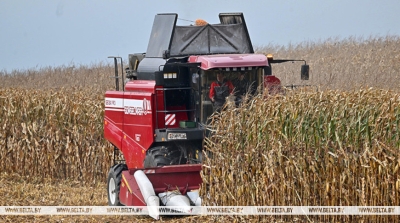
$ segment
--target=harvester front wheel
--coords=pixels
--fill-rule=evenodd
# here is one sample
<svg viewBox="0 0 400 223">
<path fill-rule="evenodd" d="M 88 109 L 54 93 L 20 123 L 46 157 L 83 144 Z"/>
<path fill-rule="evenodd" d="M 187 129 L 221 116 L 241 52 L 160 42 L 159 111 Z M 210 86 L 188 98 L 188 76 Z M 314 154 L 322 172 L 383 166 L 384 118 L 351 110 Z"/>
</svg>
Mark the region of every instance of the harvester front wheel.
<svg viewBox="0 0 400 223">
<path fill-rule="evenodd" d="M 112 167 L 111 167 L 109 171 L 107 184 L 108 198 L 108 205 L 111 206 L 119 206 L 123 205 L 120 202 L 119 197 L 120 187 L 122 175 L 122 171 L 127 169 L 127 166 L 124 164 L 117 164 Z"/>
<path fill-rule="evenodd" d="M 182 159 L 182 153 L 179 149 L 175 147 L 158 146 L 150 149 L 149 150 L 144 161 L 144 167 L 147 168 L 158 167 L 163 166 L 174 165 L 178 165 Z"/>
</svg>

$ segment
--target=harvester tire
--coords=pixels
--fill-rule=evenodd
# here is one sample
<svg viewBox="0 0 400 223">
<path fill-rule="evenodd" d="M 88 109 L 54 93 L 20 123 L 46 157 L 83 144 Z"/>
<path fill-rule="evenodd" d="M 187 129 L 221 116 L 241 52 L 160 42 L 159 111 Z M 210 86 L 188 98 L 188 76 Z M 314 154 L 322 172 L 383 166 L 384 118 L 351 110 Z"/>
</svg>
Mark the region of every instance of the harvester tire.
<svg viewBox="0 0 400 223">
<path fill-rule="evenodd" d="M 180 161 L 182 155 L 180 150 L 178 148 L 161 146 L 157 146 L 150 149 L 149 150 L 146 157 L 144 161 L 144 167 L 147 168 L 158 167 L 163 166 L 174 165 L 178 165 Z"/>
<path fill-rule="evenodd" d="M 111 167 L 109 171 L 107 183 L 108 205 L 111 206 L 122 206 L 119 199 L 120 187 L 122 176 L 122 171 L 126 170 L 127 168 L 126 164 L 117 164 L 112 167 Z"/>
</svg>

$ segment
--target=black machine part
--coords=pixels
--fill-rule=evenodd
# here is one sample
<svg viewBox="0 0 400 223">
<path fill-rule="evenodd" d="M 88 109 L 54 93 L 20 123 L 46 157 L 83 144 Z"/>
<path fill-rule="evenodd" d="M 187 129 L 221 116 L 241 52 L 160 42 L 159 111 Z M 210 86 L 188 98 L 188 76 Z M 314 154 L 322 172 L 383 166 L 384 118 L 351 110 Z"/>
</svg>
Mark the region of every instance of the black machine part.
<svg viewBox="0 0 400 223">
<path fill-rule="evenodd" d="M 305 63 L 301 66 L 301 80 L 309 80 L 309 65 L 307 65 L 305 60 L 287 59 L 268 59 L 268 61 L 270 65 L 276 63 L 292 62 L 296 62 L 300 61 Z M 265 68 L 265 74 L 268 75 L 272 75 L 272 70 L 271 66 L 269 66 Z"/>
<path fill-rule="evenodd" d="M 135 74 L 135 78 L 139 80 L 155 80 L 155 72 L 164 71 L 168 66 L 169 61 L 174 58 L 186 58 L 191 55 L 229 54 L 250 54 L 254 52 L 245 21 L 242 13 L 219 13 L 220 24 L 209 24 L 202 26 L 176 26 L 178 15 L 175 13 L 166 13 L 164 14 L 157 14 L 155 17 L 146 53 L 144 58 L 140 60 L 140 63 Z M 130 63 L 130 68 L 135 66 L 135 59 L 132 59 L 132 66 Z"/>
<path fill-rule="evenodd" d="M 140 62 L 144 59 L 146 54 L 144 53 L 138 53 L 134 54 L 129 54 L 129 61 L 128 68 L 125 70 L 126 74 L 126 78 L 131 79 L 137 79 L 137 70 Z"/>
<path fill-rule="evenodd" d="M 173 13 L 168 14 L 157 14 L 155 17 L 146 54 L 146 58 L 162 58 L 166 59 L 172 57 L 179 57 L 191 55 L 217 54 L 238 53 L 242 54 L 247 53 L 254 53 L 254 52 L 245 21 L 242 13 L 222 13 L 219 15 L 221 22 L 220 24 L 208 24 L 204 26 L 176 26 L 178 15 Z"/>
</svg>

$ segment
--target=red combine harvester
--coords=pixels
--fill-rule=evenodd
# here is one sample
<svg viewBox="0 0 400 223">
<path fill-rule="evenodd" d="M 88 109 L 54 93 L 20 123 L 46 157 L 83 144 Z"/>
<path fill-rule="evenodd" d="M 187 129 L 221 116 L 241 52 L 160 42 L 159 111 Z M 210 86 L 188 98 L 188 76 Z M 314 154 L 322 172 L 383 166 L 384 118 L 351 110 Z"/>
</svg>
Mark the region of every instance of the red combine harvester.
<svg viewBox="0 0 400 223">
<path fill-rule="evenodd" d="M 203 140 L 208 134 L 206 128 L 208 119 L 213 112 L 212 103 L 209 97 L 210 85 L 216 78 L 216 73 L 224 73 L 227 79 L 237 78 L 239 72 L 244 73 L 246 79 L 259 89 L 270 89 L 280 87 L 280 80 L 271 74 L 270 64 L 297 60 L 275 60 L 262 54 L 254 54 L 253 49 L 244 18 L 242 13 L 219 13 L 220 24 L 205 24 L 201 26 L 176 26 L 178 14 L 156 14 L 146 53 L 133 54 L 129 55 L 129 67 L 126 71 L 126 80 L 123 74 L 119 77 L 118 72 L 118 59 L 121 59 L 121 70 L 123 71 L 122 58 L 114 56 L 115 68 L 116 90 L 105 93 L 104 137 L 114 145 L 114 164 L 109 171 L 108 180 L 108 205 L 143 206 L 180 206 L 201 205 L 198 191 L 202 182 L 200 174 L 202 168 Z M 308 65 L 302 65 L 301 79 L 308 79 Z M 116 160 L 118 152 L 122 152 L 124 160 Z M 119 90 L 119 78 L 126 84 Z M 156 210 L 151 216 L 158 219 L 158 214 Z"/>
</svg>

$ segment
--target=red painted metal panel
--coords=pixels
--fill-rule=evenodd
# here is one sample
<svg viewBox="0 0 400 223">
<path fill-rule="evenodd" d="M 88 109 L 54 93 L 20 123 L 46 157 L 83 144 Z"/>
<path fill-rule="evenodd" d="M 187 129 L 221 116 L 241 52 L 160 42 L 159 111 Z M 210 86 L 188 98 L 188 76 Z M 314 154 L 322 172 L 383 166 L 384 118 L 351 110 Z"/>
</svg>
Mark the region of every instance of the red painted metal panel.
<svg viewBox="0 0 400 223">
<path fill-rule="evenodd" d="M 122 152 L 126 161 L 128 168 L 142 168 L 146 152 L 154 141 L 155 117 L 155 81 L 131 81 L 127 83 L 125 92 L 115 91 L 107 91 L 105 97 L 105 118 L 104 132 L 105 138 L 119 148 Z M 163 97 L 161 101 L 163 103 Z"/>
<path fill-rule="evenodd" d="M 142 95 L 135 95 L 134 92 L 126 92 L 124 96 L 124 106 L 126 110 L 124 114 L 124 124 L 123 131 L 130 136 L 135 140 L 144 147 L 148 148 L 152 144 L 153 140 L 153 134 L 154 130 L 152 113 L 156 111 L 152 110 L 154 106 L 152 94 Z"/>
<path fill-rule="evenodd" d="M 282 90 L 281 83 L 280 79 L 273 75 L 267 75 L 269 76 L 264 76 L 264 88 L 268 90 L 269 94 L 276 94 L 281 92 Z"/>
<path fill-rule="evenodd" d="M 139 187 L 134 176 L 135 171 L 139 170 L 143 170 L 148 178 L 152 184 L 156 195 L 162 192 L 174 190 L 179 189 L 182 194 L 186 194 L 186 192 L 193 190 L 198 190 L 202 181 L 200 173 L 202 169 L 202 164 L 192 164 L 190 165 L 177 165 L 160 167 L 156 168 L 138 169 L 130 169 L 122 172 L 122 178 L 120 194 L 119 197 L 122 204 L 129 206 L 146 206 L 146 204 Z"/>
<path fill-rule="evenodd" d="M 154 94 L 150 93 L 132 91 L 134 92 L 125 92 L 124 97 L 124 106 L 125 110 L 124 115 L 124 123 L 123 128 L 124 136 L 122 144 L 122 149 L 128 168 L 143 168 L 143 161 L 147 150 L 154 141 L 154 120 L 153 116 L 154 110 Z"/>
<path fill-rule="evenodd" d="M 105 117 L 104 122 L 104 137 L 114 145 L 118 148 L 121 149 L 122 147 L 122 134 L 123 136 L 122 130 L 115 125 L 109 118 Z"/>
<path fill-rule="evenodd" d="M 281 85 L 281 83 L 280 79 L 273 75 L 268 75 L 270 76 L 264 76 L 265 85 Z"/>
<path fill-rule="evenodd" d="M 221 55 L 214 55 L 192 56 L 189 57 L 189 63 L 201 63 L 201 69 L 208 70 L 214 68 L 238 67 L 251 67 L 264 66 L 268 66 L 268 61 L 266 56 L 262 54 L 225 54 Z"/>
<path fill-rule="evenodd" d="M 157 107 L 157 111 L 161 111 L 165 110 L 164 99 L 164 91 L 162 90 L 156 90 L 164 88 L 161 86 L 156 86 L 156 87 L 155 106 Z M 156 128 L 161 129 L 165 128 L 165 113 L 161 112 L 157 112 L 154 117 L 155 120 L 157 125 Z"/>
<path fill-rule="evenodd" d="M 146 154 L 146 152 L 148 148 L 141 146 L 137 141 L 137 140 L 131 138 L 128 134 L 124 134 L 124 136 L 122 142 L 122 152 L 124 155 L 125 160 L 128 167 L 129 168 L 143 168 L 143 162 L 145 158 Z"/>
<path fill-rule="evenodd" d="M 202 164 L 188 164 L 186 165 L 177 165 L 167 166 L 155 168 L 146 168 L 147 172 L 146 174 L 148 178 L 152 184 L 156 194 L 170 190 L 174 190 L 178 188 L 182 194 L 186 194 L 187 191 L 199 189 L 202 182 L 200 172 L 202 169 Z M 130 169 L 129 172 L 132 176 L 137 169 Z M 148 170 L 155 170 L 152 172 Z"/>
<path fill-rule="evenodd" d="M 123 96 L 123 92 L 115 91 L 107 91 L 105 95 L 105 102 L 104 125 L 104 137 L 108 140 L 114 145 L 121 149 L 123 121 L 123 102 L 122 98 Z"/>
<path fill-rule="evenodd" d="M 153 80 L 134 80 L 126 83 L 125 88 L 126 91 L 134 91 L 139 92 L 150 93 L 154 94 L 155 93 L 154 91 L 155 81 Z"/>
<path fill-rule="evenodd" d="M 127 206 L 146 206 L 145 200 L 144 199 L 140 191 L 140 189 L 133 175 L 129 174 L 129 171 L 123 171 L 122 174 L 122 178 L 119 197 L 121 203 Z"/>
</svg>

